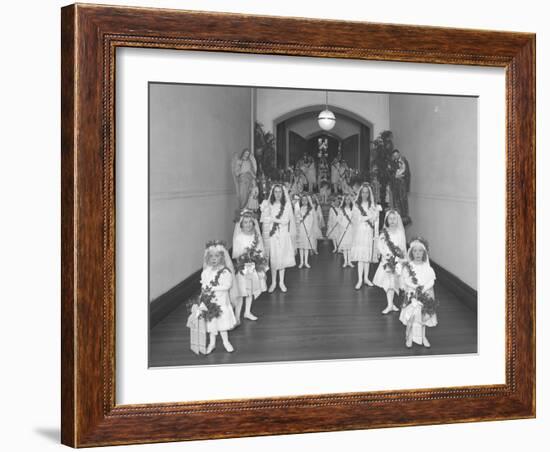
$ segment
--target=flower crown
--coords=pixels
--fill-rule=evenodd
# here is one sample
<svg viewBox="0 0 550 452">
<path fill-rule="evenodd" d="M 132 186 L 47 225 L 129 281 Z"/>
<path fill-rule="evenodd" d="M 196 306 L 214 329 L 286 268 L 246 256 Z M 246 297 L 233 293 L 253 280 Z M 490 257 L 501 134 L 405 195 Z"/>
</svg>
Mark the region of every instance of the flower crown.
<svg viewBox="0 0 550 452">
<path fill-rule="evenodd" d="M 429 252 L 429 245 L 428 241 L 424 238 L 420 236 L 416 236 L 418 237 L 413 238 L 410 243 L 410 246 L 412 246 L 414 242 L 418 242 L 422 244 L 426 250 L 427 251 Z"/>
<path fill-rule="evenodd" d="M 245 208 L 246 209 L 241 210 L 240 215 L 241 218 L 246 217 L 250 217 L 255 218 L 256 216 L 255 212 L 253 210 Z"/>
<path fill-rule="evenodd" d="M 205 248 L 208 249 L 208 248 L 221 246 L 227 249 L 226 242 L 222 240 L 211 240 L 206 242 Z"/>
</svg>

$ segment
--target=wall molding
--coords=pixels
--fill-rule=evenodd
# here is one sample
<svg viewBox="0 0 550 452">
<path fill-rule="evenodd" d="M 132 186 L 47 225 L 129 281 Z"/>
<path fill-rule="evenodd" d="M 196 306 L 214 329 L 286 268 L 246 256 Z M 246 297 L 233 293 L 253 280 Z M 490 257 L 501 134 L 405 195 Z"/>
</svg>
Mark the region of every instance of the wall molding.
<svg viewBox="0 0 550 452">
<path fill-rule="evenodd" d="M 234 188 L 222 188 L 224 189 L 206 190 L 183 190 L 165 191 L 153 193 L 150 193 L 150 200 L 162 200 L 183 199 L 194 198 L 217 197 L 223 196 L 236 195 L 236 192 Z"/>
<path fill-rule="evenodd" d="M 446 269 L 430 259 L 430 263 L 434 270 L 438 281 L 444 285 L 456 296 L 458 300 L 472 310 L 477 312 L 478 300 L 478 294 L 477 290 L 473 288 Z"/>
<path fill-rule="evenodd" d="M 443 201 L 459 202 L 462 203 L 477 204 L 477 197 L 458 196 L 439 194 L 433 194 L 417 192 L 410 192 L 408 196 L 420 199 L 425 199 Z"/>
<path fill-rule="evenodd" d="M 200 291 L 200 278 L 202 269 L 199 269 L 172 288 L 149 303 L 149 328 L 151 329 L 175 309 L 194 295 Z"/>
</svg>

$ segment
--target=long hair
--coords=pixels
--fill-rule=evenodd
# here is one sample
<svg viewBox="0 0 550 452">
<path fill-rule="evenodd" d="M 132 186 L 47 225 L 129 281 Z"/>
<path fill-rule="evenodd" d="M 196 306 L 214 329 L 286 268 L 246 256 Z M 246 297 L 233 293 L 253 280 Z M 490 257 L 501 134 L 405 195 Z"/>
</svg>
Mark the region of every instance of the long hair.
<svg viewBox="0 0 550 452">
<path fill-rule="evenodd" d="M 272 205 L 275 203 L 275 190 L 278 186 L 281 190 L 281 202 L 280 200 L 283 209 L 286 203 L 286 199 L 283 187 L 281 184 L 275 184 L 272 189 L 272 192 L 269 200 Z"/>
<path fill-rule="evenodd" d="M 357 204 L 360 205 L 363 203 L 363 189 L 365 188 L 369 188 L 369 186 L 364 184 L 360 187 L 357 199 Z M 374 201 L 371 196 L 371 191 L 370 189 L 366 192 L 368 192 L 368 203 L 369 207 L 371 207 Z"/>
</svg>

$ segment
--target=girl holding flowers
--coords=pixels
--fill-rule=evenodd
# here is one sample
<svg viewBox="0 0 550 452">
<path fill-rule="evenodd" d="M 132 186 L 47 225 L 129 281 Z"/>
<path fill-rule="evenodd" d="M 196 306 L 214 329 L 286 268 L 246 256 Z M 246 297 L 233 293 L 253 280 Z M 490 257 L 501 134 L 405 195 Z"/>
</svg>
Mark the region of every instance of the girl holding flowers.
<svg viewBox="0 0 550 452">
<path fill-rule="evenodd" d="M 228 338 L 228 331 L 234 328 L 236 321 L 231 302 L 231 297 L 235 295 L 236 286 L 233 265 L 224 243 L 219 241 L 207 242 L 204 254 L 203 269 L 201 276 L 201 293 L 199 301 L 206 323 L 206 328 L 210 338 L 206 353 L 210 353 L 214 350 L 218 333 L 221 335 L 223 344 L 227 352 L 232 352 L 234 349 Z"/>
<path fill-rule="evenodd" d="M 358 281 L 355 287 L 358 291 L 365 282 L 369 286 L 374 286 L 368 277 L 371 262 L 377 262 L 378 258 L 378 251 L 375 245 L 375 240 L 378 235 L 379 212 L 381 211 L 381 207 L 375 203 L 371 187 L 369 183 L 363 183 L 360 187 L 355 201 L 352 216 L 352 234 L 351 261 L 357 261 L 358 265 Z"/>
<path fill-rule="evenodd" d="M 434 292 L 434 287 L 436 276 L 434 271 L 430 264 L 427 244 L 424 240 L 419 238 L 412 241 L 407 254 L 408 259 L 403 265 L 402 281 L 406 296 L 405 301 L 399 319 L 406 327 L 406 344 L 408 348 L 412 347 L 413 342 L 426 347 L 431 347 L 426 335 L 426 327 L 433 327 L 437 325 L 437 316 L 435 311 L 437 307 Z"/>
<path fill-rule="evenodd" d="M 284 281 L 286 268 L 292 267 L 296 265 L 293 243 L 293 238 L 296 234 L 296 225 L 289 195 L 285 188 L 280 184 L 275 184 L 271 189 L 269 197 L 263 204 L 261 221 L 269 237 L 269 246 L 270 266 L 272 274 L 272 280 L 269 289 L 270 294 L 275 290 L 277 281 L 277 273 L 279 277 L 279 286 L 282 292 L 286 292 L 287 288 Z"/>
<path fill-rule="evenodd" d="M 245 304 L 245 309 L 244 318 L 251 320 L 257 320 L 257 318 L 251 311 L 252 302 L 262 293 L 266 291 L 267 287 L 266 280 L 266 272 L 268 268 L 267 261 L 264 255 L 264 247 L 257 220 L 253 212 L 248 210 L 243 210 L 235 227 L 233 237 L 233 257 L 236 261 L 236 280 L 239 293 L 235 303 L 235 314 L 237 323 L 240 323 L 240 316 L 244 298 Z"/>
<path fill-rule="evenodd" d="M 387 305 L 381 314 L 387 314 L 392 311 L 396 311 L 400 310 L 394 305 L 394 298 L 395 294 L 399 294 L 401 287 L 401 266 L 406 254 L 406 240 L 404 227 L 399 213 L 395 210 L 388 210 L 385 215 L 383 229 L 379 237 L 378 244 L 378 250 L 381 256 L 381 260 L 372 282 L 377 286 L 382 288 L 386 293 Z"/>
</svg>

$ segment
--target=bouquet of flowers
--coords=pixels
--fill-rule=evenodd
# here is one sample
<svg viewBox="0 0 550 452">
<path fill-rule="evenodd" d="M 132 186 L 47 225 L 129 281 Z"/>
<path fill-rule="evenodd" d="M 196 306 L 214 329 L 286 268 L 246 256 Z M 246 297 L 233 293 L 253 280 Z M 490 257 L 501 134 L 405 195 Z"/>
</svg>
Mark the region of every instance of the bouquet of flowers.
<svg viewBox="0 0 550 452">
<path fill-rule="evenodd" d="M 262 254 L 259 250 L 254 247 L 249 247 L 236 261 L 236 272 L 237 272 L 243 275 L 247 275 L 252 273 L 255 269 L 259 273 L 265 273 L 268 268 L 268 263 L 266 258 Z"/>
<path fill-rule="evenodd" d="M 215 300 L 215 293 L 213 288 L 219 284 L 219 279 L 225 268 L 220 269 L 215 278 L 210 285 L 203 288 L 198 296 L 190 299 L 187 304 L 188 310 L 191 312 L 199 312 L 198 318 L 210 321 L 221 316 L 221 307 L 216 303 L 211 300 Z M 193 306 L 198 306 L 194 310 Z"/>
<path fill-rule="evenodd" d="M 423 317 L 430 317 L 435 314 L 437 309 L 439 305 L 439 301 L 426 292 L 423 291 L 423 286 L 418 286 L 414 293 L 410 293 L 404 300 L 403 307 L 404 307 L 411 303 L 414 298 L 422 304 L 422 313 Z"/>
</svg>

